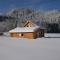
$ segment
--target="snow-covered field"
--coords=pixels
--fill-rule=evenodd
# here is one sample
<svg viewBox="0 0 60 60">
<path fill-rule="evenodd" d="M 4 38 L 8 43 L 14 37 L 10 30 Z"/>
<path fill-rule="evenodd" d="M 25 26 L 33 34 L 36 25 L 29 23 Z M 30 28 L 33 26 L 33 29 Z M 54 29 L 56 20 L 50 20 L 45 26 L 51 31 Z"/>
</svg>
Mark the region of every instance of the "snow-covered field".
<svg viewBox="0 0 60 60">
<path fill-rule="evenodd" d="M 17 38 L 13 38 L 4 36 L 0 36 L 0 60 L 60 60 L 60 38 L 43 38 L 31 39 L 27 39 Z"/>
<path fill-rule="evenodd" d="M 56 37 L 54 38 L 59 37 L 60 39 L 60 33 L 45 33 L 45 37 Z"/>
</svg>

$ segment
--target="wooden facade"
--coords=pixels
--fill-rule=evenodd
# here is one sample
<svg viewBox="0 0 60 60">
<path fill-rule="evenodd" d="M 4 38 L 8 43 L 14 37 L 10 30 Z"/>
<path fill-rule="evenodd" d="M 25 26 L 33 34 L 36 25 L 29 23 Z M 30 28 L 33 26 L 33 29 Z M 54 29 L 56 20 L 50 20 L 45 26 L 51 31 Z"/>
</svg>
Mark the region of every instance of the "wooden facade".
<svg viewBox="0 0 60 60">
<path fill-rule="evenodd" d="M 44 30 L 43 30 L 39 28 L 40 29 L 35 30 L 37 31 L 31 32 L 11 32 L 10 35 L 11 37 L 24 38 L 34 39 L 37 38 L 44 37 Z"/>
</svg>

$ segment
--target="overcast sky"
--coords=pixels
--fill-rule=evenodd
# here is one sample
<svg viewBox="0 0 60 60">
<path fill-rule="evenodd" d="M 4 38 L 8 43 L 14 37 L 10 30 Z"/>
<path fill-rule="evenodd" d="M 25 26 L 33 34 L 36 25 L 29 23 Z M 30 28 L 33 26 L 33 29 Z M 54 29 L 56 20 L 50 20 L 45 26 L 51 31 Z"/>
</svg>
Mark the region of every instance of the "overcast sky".
<svg viewBox="0 0 60 60">
<path fill-rule="evenodd" d="M 60 9 L 60 0 L 0 0 L 0 12 L 6 11 L 7 10 L 11 8 L 20 7 L 27 7 L 39 9 L 47 10 L 56 9 Z"/>
</svg>

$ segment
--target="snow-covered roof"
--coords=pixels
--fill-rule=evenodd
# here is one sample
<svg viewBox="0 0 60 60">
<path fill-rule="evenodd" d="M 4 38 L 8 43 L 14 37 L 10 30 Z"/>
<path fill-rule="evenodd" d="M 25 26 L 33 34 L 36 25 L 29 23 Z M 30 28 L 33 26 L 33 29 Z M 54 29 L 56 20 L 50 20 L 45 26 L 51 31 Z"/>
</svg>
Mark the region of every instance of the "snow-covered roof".
<svg viewBox="0 0 60 60">
<path fill-rule="evenodd" d="M 39 28 L 39 26 L 35 26 L 37 27 L 18 27 L 9 31 L 10 32 L 32 32 L 37 31 L 35 30 Z"/>
</svg>

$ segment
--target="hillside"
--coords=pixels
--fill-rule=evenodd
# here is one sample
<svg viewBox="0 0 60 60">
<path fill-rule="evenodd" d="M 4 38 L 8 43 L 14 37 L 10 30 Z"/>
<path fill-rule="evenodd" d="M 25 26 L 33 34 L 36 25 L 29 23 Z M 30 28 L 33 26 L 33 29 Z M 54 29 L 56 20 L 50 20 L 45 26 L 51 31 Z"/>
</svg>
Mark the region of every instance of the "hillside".
<svg viewBox="0 0 60 60">
<path fill-rule="evenodd" d="M 47 24 L 56 24 L 58 28 L 60 29 L 60 11 L 59 10 L 51 10 L 51 11 L 41 11 L 41 10 L 35 10 L 30 8 L 15 8 L 15 9 L 11 9 L 10 11 L 3 15 L 6 15 L 7 17 L 11 16 L 11 17 L 14 17 L 14 19 L 10 19 L 10 18 L 7 19 L 6 20 L 5 22 L 0 22 L 0 27 L 3 27 L 3 29 L 1 31 L 3 31 L 3 29 L 6 30 L 6 28 L 9 30 L 10 28 L 13 28 L 17 26 L 23 27 L 23 22 L 25 22 L 26 20 L 31 20 L 36 23 L 40 25 L 43 25 L 44 27 L 47 27 L 46 25 L 46 22 Z M 50 27 L 50 28 L 47 28 L 47 29 L 50 29 L 51 28 L 49 25 L 48 27 Z M 15 22 L 14 24 L 13 22 Z M 0 19 L 0 20 L 2 20 Z M 15 25 L 13 26 L 13 25 Z M 11 27 L 9 28 L 9 27 Z M 4 19 L 5 20 L 5 19 Z M 10 22 L 11 22 L 11 23 Z M 3 24 L 4 23 L 4 24 Z M 52 26 L 52 25 L 51 25 Z M 54 25 L 53 25 L 54 26 Z M 5 27 L 4 26 L 5 26 Z M 54 29 L 55 29 L 55 28 Z"/>
</svg>

